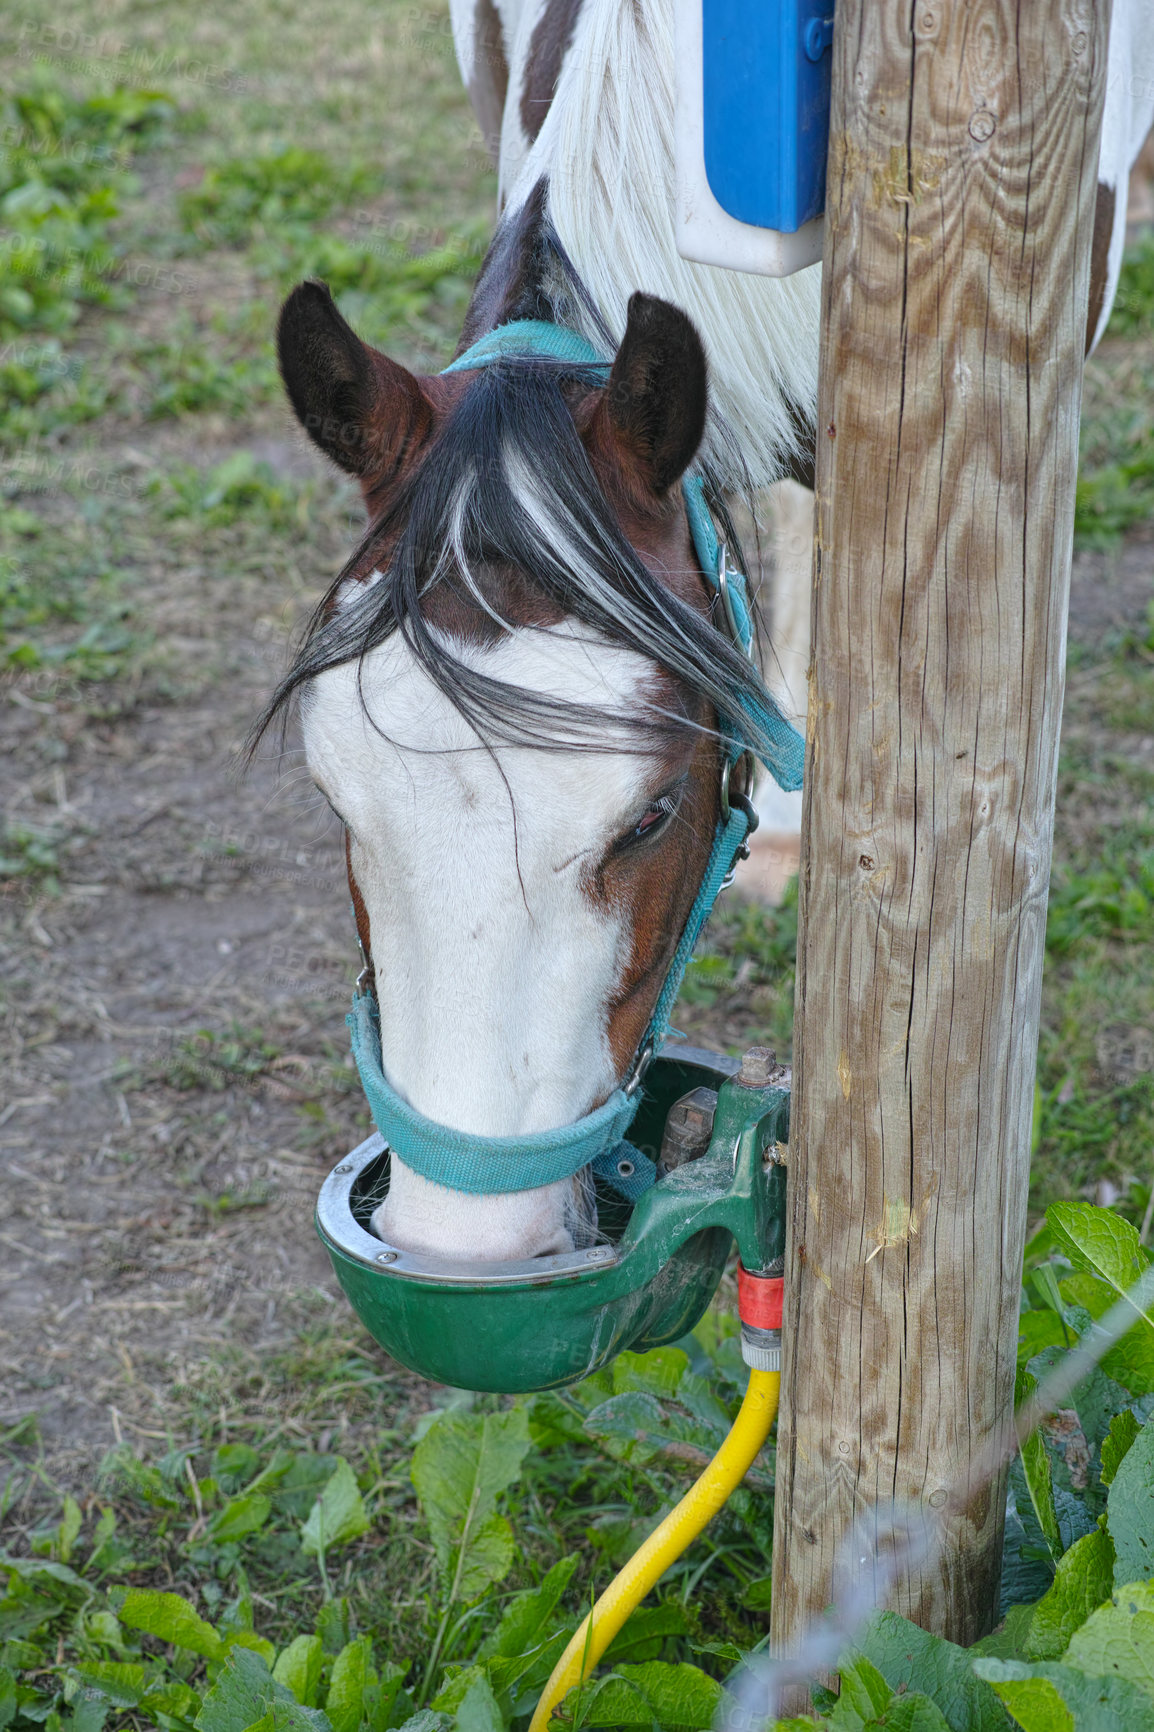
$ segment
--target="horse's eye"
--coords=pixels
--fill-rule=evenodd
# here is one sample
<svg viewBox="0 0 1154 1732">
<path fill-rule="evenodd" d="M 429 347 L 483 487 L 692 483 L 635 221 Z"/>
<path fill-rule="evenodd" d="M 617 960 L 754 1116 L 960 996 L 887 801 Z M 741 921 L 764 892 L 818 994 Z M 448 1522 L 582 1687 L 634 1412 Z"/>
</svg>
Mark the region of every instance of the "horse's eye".
<svg viewBox="0 0 1154 1732">
<path fill-rule="evenodd" d="M 664 794 L 647 808 L 637 825 L 619 840 L 618 848 L 626 848 L 642 840 L 653 836 L 665 827 L 676 811 L 679 803 L 678 791 Z"/>
</svg>

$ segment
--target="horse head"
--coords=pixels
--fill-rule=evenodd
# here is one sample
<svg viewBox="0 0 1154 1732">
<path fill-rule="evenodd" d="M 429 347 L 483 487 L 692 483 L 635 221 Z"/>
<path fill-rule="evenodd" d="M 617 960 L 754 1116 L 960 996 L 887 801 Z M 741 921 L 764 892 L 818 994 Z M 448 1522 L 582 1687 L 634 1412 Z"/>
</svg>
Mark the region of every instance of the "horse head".
<svg viewBox="0 0 1154 1732">
<path fill-rule="evenodd" d="M 609 1099 L 630 1073 L 715 844 L 727 757 L 717 720 L 762 690 L 748 661 L 711 615 L 717 601 L 697 558 L 680 482 L 703 438 L 707 398 L 706 357 L 690 319 L 668 303 L 635 294 L 617 355 L 599 368 L 527 355 L 421 378 L 361 342 L 320 284 L 301 284 L 283 306 L 278 335 L 281 370 L 298 420 L 322 451 L 360 482 L 370 522 L 366 536 L 327 596 L 271 709 L 297 693 L 310 774 L 344 826 L 349 882 L 364 957 L 375 988 L 383 1070 L 390 1088 L 419 1114 L 457 1131 L 513 1140 L 568 1125 Z M 588 1172 L 501 1194 L 469 1194 L 429 1180 L 393 1153 L 389 1192 L 375 1219 L 382 1237 L 403 1248 L 441 1256 L 510 1259 L 567 1251 L 591 1242 L 597 1227 Z"/>
</svg>

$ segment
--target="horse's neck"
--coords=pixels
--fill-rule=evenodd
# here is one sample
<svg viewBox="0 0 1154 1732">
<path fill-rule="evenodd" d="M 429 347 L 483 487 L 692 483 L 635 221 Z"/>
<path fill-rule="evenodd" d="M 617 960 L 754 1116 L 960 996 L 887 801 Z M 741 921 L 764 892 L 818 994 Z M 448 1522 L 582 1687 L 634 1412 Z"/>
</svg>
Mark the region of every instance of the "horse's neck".
<svg viewBox="0 0 1154 1732">
<path fill-rule="evenodd" d="M 535 140 L 525 138 L 523 93 L 532 80 L 533 42 L 541 21 L 540 7 L 514 2 L 509 12 L 501 7 L 511 68 L 501 143 L 501 175 L 505 212 L 465 330 L 470 341 L 503 317 L 565 317 L 597 346 L 605 346 L 596 322 L 553 276 L 540 240 L 546 216 L 614 343 L 623 335 L 629 294 L 640 288 L 686 309 L 701 332 L 710 360 L 714 410 L 703 456 L 727 485 L 765 484 L 791 465 L 803 423 L 811 422 L 816 401 L 819 270 L 783 280 L 759 278 L 686 262 L 676 250 L 672 0 L 582 0 L 552 101 Z"/>
<path fill-rule="evenodd" d="M 473 292 L 457 348 L 458 355 L 491 330 L 516 320 L 541 320 L 558 323 L 571 323 L 568 305 L 549 246 L 546 212 L 546 187 L 544 181 L 530 190 L 514 211 L 505 214 L 493 238 Z"/>
</svg>

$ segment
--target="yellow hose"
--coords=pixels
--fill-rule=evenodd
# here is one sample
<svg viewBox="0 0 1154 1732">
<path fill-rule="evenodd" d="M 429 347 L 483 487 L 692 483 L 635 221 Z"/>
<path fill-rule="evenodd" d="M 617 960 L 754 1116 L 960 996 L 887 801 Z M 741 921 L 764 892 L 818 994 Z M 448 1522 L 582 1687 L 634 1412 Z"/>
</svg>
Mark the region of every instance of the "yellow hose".
<svg viewBox="0 0 1154 1732">
<path fill-rule="evenodd" d="M 576 1684 L 588 1677 L 633 1610 L 722 1507 L 743 1478 L 765 1442 L 777 1412 L 781 1373 L 752 1370 L 743 1403 L 724 1444 L 685 1496 L 614 1578 L 578 1629 L 556 1665 L 534 1712 L 528 1732 L 545 1732 L 555 1707 Z"/>
</svg>

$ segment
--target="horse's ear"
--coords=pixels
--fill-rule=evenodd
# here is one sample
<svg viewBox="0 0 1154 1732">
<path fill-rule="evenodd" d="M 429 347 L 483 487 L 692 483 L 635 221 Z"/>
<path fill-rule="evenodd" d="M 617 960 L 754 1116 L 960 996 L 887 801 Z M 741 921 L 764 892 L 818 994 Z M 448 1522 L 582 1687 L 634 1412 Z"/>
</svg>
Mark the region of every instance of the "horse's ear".
<svg viewBox="0 0 1154 1732">
<path fill-rule="evenodd" d="M 704 433 L 707 397 L 707 368 L 703 347 L 694 325 L 683 312 L 669 303 L 642 293 L 634 293 L 629 300 L 626 330 L 611 371 L 602 406 L 618 460 L 630 479 L 660 496 L 680 478 L 695 455 Z"/>
<path fill-rule="evenodd" d="M 282 377 L 297 418 L 314 443 L 343 469 L 369 484 L 388 478 L 398 465 L 402 451 L 422 441 L 432 424 L 432 410 L 415 376 L 360 340 L 338 310 L 326 285 L 314 280 L 298 284 L 282 306 L 277 329 L 278 358 Z"/>
</svg>

